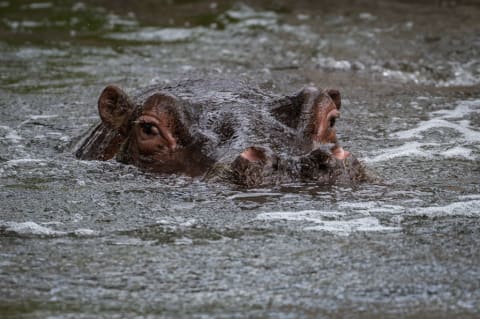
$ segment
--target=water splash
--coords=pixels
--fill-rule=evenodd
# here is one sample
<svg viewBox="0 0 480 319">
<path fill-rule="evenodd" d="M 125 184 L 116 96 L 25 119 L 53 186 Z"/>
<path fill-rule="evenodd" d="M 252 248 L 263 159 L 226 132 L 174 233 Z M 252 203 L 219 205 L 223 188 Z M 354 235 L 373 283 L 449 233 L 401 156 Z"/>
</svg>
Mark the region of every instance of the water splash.
<svg viewBox="0 0 480 319">
<path fill-rule="evenodd" d="M 308 227 L 305 228 L 305 230 L 321 231 L 325 231 L 345 236 L 349 235 L 354 232 L 387 232 L 398 231 L 402 229 L 399 227 L 393 227 L 381 225 L 379 220 L 374 217 L 366 217 L 344 221 L 323 221 L 320 225 Z"/>
<path fill-rule="evenodd" d="M 48 226 L 58 226 L 61 222 L 37 223 L 32 221 L 20 222 L 10 222 L 0 221 L 0 236 L 3 234 L 10 236 L 23 237 L 33 237 L 52 238 L 69 236 L 80 237 L 87 237 L 98 236 L 99 234 L 98 232 L 90 229 L 84 228 L 80 228 L 69 231 L 60 231 Z"/>
<path fill-rule="evenodd" d="M 278 220 L 302 222 L 306 222 L 315 225 L 303 227 L 303 230 L 308 231 L 325 231 L 340 235 L 347 236 L 355 232 L 384 232 L 397 231 L 401 229 L 400 227 L 385 226 L 380 224 L 380 222 L 377 218 L 372 216 L 349 219 L 341 219 L 347 216 L 345 212 L 331 211 L 306 210 L 295 212 L 290 211 L 282 212 L 272 212 L 260 213 L 256 218 L 257 220 L 270 221 Z"/>
<path fill-rule="evenodd" d="M 117 40 L 132 41 L 139 42 L 137 41 L 150 42 L 170 43 L 185 42 L 189 42 L 200 36 L 205 33 L 205 29 L 201 27 L 195 28 L 165 28 L 161 29 L 149 27 L 132 32 L 114 33 L 106 35 L 106 38 L 116 39 Z"/>
<path fill-rule="evenodd" d="M 430 113 L 431 119 L 421 121 L 414 127 L 408 130 L 398 131 L 391 134 L 392 138 L 403 140 L 412 140 L 399 146 L 390 148 L 382 149 L 380 154 L 373 156 L 364 158 L 365 161 L 372 163 L 386 161 L 400 157 L 412 156 L 422 158 L 431 159 L 440 157 L 449 158 L 461 158 L 474 161 L 478 156 L 475 151 L 476 147 L 480 141 L 480 130 L 473 126 L 470 119 L 473 115 L 480 113 L 480 100 L 458 101 L 456 108 L 435 111 Z M 441 133 L 441 142 L 428 142 L 428 140 L 433 138 L 438 139 Z"/>
<path fill-rule="evenodd" d="M 480 200 L 474 200 L 467 200 L 463 201 L 453 202 L 444 206 L 437 206 L 421 207 L 409 210 L 406 215 L 413 216 L 418 216 L 434 218 L 435 217 L 461 216 L 468 217 L 480 217 Z"/>
</svg>

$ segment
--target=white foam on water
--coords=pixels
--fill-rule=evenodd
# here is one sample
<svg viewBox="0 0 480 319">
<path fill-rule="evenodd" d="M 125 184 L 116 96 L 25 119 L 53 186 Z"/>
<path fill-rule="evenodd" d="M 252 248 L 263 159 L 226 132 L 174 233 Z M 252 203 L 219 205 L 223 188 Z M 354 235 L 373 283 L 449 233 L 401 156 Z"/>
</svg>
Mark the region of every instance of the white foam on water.
<svg viewBox="0 0 480 319">
<path fill-rule="evenodd" d="M 464 147 L 458 146 L 456 147 L 455 147 L 440 153 L 439 154 L 447 158 L 463 158 L 471 160 L 475 160 L 476 157 L 472 154 L 472 150 L 469 149 Z"/>
<path fill-rule="evenodd" d="M 63 223 L 59 221 L 49 221 L 51 222 L 46 222 L 42 223 L 42 225 L 46 226 L 55 225 L 53 226 L 58 226 L 63 225 Z"/>
<path fill-rule="evenodd" d="M 364 201 L 366 202 L 347 203 L 341 203 L 340 202 L 339 207 L 344 208 L 346 208 L 358 210 L 368 210 L 378 206 L 378 203 L 373 201 Z"/>
<path fill-rule="evenodd" d="M 59 116 L 57 115 L 29 115 L 27 119 L 20 123 L 19 126 L 21 126 L 26 124 L 33 120 L 38 120 L 45 119 L 56 118 Z"/>
<path fill-rule="evenodd" d="M 349 61 L 345 60 L 335 60 L 334 58 L 328 57 L 322 57 L 317 59 L 317 64 L 321 67 L 326 69 L 341 70 L 348 70 L 352 69 L 352 65 Z"/>
<path fill-rule="evenodd" d="M 26 158 L 21 158 L 23 159 L 18 159 L 10 160 L 5 162 L 6 165 L 12 165 L 12 166 L 21 164 L 36 163 L 43 163 L 46 161 L 42 159 Z"/>
<path fill-rule="evenodd" d="M 19 49 L 15 55 L 17 57 L 27 60 L 31 60 L 40 57 L 50 57 L 48 56 L 57 57 L 62 57 L 67 55 L 67 53 L 68 52 L 57 49 L 47 48 L 25 47 L 26 48 Z"/>
<path fill-rule="evenodd" d="M 187 220 L 181 223 L 180 224 L 181 227 L 193 227 L 197 225 L 198 223 L 196 219 L 192 218 L 191 219 L 187 219 Z"/>
<path fill-rule="evenodd" d="M 405 207 L 397 205 L 384 205 L 379 207 L 373 208 L 368 210 L 369 213 L 382 213 L 386 212 L 392 215 L 395 214 L 399 214 L 405 212 Z"/>
<path fill-rule="evenodd" d="M 474 59 L 468 63 L 450 62 L 447 67 L 449 68 L 452 74 L 445 80 L 439 80 L 435 79 L 427 73 L 419 71 L 417 66 L 413 72 L 392 69 L 377 65 L 371 65 L 369 69 L 381 73 L 384 77 L 391 78 L 404 82 L 411 82 L 416 83 L 431 84 L 437 87 L 467 86 L 471 86 L 480 84 L 480 80 L 475 69 L 478 69 L 479 60 Z M 410 30 L 413 26 L 413 22 L 407 22 L 404 26 L 406 30 Z"/>
<path fill-rule="evenodd" d="M 13 129 L 10 129 L 7 134 L 4 138 L 9 140 L 13 142 L 14 143 L 19 143 L 22 139 L 23 141 L 23 137 L 19 135 L 17 131 Z"/>
<path fill-rule="evenodd" d="M 107 22 L 109 27 L 113 29 L 115 26 L 119 26 L 134 27 L 138 26 L 138 21 L 137 21 L 133 19 L 134 15 L 127 17 L 122 17 L 111 13 L 107 15 Z"/>
<path fill-rule="evenodd" d="M 130 237 L 126 238 L 122 238 L 115 241 L 108 243 L 112 245 L 125 246 L 150 246 L 156 244 L 156 241 L 152 240 L 144 240 L 137 238 L 133 238 Z"/>
<path fill-rule="evenodd" d="M 81 229 L 77 229 L 70 233 L 78 237 L 91 237 L 99 235 L 97 234 L 99 233 L 93 230 L 84 228 L 79 228 Z"/>
<path fill-rule="evenodd" d="M 385 226 L 381 225 L 378 219 L 374 217 L 365 217 L 356 219 L 341 221 L 323 221 L 320 225 L 308 227 L 305 228 L 305 230 L 319 231 L 325 231 L 335 233 L 341 235 L 348 235 L 354 232 L 385 232 L 398 231 L 402 229 L 399 227 L 395 227 Z"/>
<path fill-rule="evenodd" d="M 44 9 L 52 7 L 54 5 L 50 2 L 38 2 L 36 3 L 32 3 L 27 6 L 28 8 L 33 9 Z"/>
<path fill-rule="evenodd" d="M 53 222 L 43 223 L 39 224 L 32 221 L 20 222 L 4 222 L 0 221 L 0 228 L 3 228 L 3 231 L 9 233 L 24 237 L 61 237 L 65 236 L 88 237 L 97 236 L 99 233 L 96 231 L 90 229 L 82 228 L 76 229 L 72 231 L 59 231 L 47 226 L 54 225 L 58 226 L 58 225 L 63 223 L 57 222 Z"/>
<path fill-rule="evenodd" d="M 430 114 L 432 118 L 426 121 L 422 121 L 415 128 L 403 131 L 400 131 L 392 134 L 392 136 L 404 139 L 416 138 L 423 132 L 436 128 L 447 128 L 455 130 L 462 135 L 467 142 L 480 142 L 480 131 L 477 130 L 470 126 L 470 120 L 464 118 L 474 113 L 480 113 L 480 100 L 471 100 L 469 101 L 460 101 L 454 109 L 450 110 L 440 110 L 432 112 Z"/>
<path fill-rule="evenodd" d="M 430 149 L 429 151 L 422 149 L 422 147 L 435 145 L 436 144 L 425 143 L 421 143 L 414 141 L 400 146 L 391 148 L 383 149 L 381 154 L 377 155 L 373 157 L 366 157 L 361 159 L 366 162 L 373 163 L 377 162 L 388 161 L 400 157 L 413 157 L 432 158 L 433 154 Z"/>
<path fill-rule="evenodd" d="M 358 15 L 358 16 L 360 19 L 369 21 L 373 21 L 377 19 L 377 17 L 368 12 L 363 12 Z"/>
<path fill-rule="evenodd" d="M 439 87 L 464 86 L 469 86 L 476 85 L 480 84 L 480 78 L 474 73 L 472 69 L 476 63 L 477 67 L 477 74 L 478 72 L 478 60 L 472 60 L 468 63 L 452 62 L 449 63 L 453 72 L 454 76 L 453 78 L 446 80 L 440 81 L 435 85 Z"/>
<path fill-rule="evenodd" d="M 419 216 L 439 217 L 450 216 L 480 217 L 480 200 L 469 200 L 465 201 L 455 202 L 444 206 L 421 207 L 409 210 L 408 215 Z"/>
<path fill-rule="evenodd" d="M 256 192 L 247 192 L 245 193 L 235 194 L 228 197 L 230 199 L 237 199 L 254 198 L 273 197 L 280 197 L 284 195 L 280 193 Z"/>
<path fill-rule="evenodd" d="M 198 225 L 198 221 L 197 220 L 193 218 L 184 220 L 185 219 L 181 219 L 175 218 L 173 219 L 160 219 L 155 221 L 156 224 L 169 229 L 173 230 L 185 228 L 192 228 Z"/>
<path fill-rule="evenodd" d="M 425 76 L 421 76 L 421 73 L 417 71 L 412 73 L 413 72 L 407 72 L 396 70 L 392 70 L 388 69 L 378 66 L 373 66 L 372 69 L 374 71 L 380 71 L 383 76 L 387 78 L 390 78 L 398 80 L 404 82 L 412 82 L 416 83 L 423 82 L 428 82 Z"/>
<path fill-rule="evenodd" d="M 448 121 L 444 119 L 435 118 L 430 120 L 424 121 L 419 123 L 417 127 L 409 130 L 401 131 L 392 134 L 393 137 L 397 137 L 403 139 L 417 138 L 420 134 L 426 131 L 430 130 L 434 128 L 449 128 L 455 130 L 462 135 L 466 141 L 473 142 L 480 141 L 480 131 L 476 131 L 469 127 L 469 121 L 462 121 L 459 123 L 455 123 Z"/>
<path fill-rule="evenodd" d="M 53 230 L 53 229 L 43 226 L 31 221 L 25 222 L 10 222 L 0 223 L 0 226 L 4 226 L 6 232 L 14 233 L 21 236 L 37 236 L 54 237 L 63 236 L 67 234 L 66 232 Z"/>
<path fill-rule="evenodd" d="M 458 199 L 463 200 L 469 200 L 476 199 L 480 199 L 480 194 L 470 194 L 468 195 L 462 195 L 458 197 Z"/>
<path fill-rule="evenodd" d="M 361 213 L 361 214 L 370 216 L 372 212 L 373 213 L 386 213 L 390 215 L 397 215 L 405 212 L 405 207 L 398 205 L 381 205 L 377 202 L 371 201 L 366 202 L 348 203 L 343 203 L 338 206 L 347 209 L 352 210 L 356 213 Z"/>
<path fill-rule="evenodd" d="M 167 28 L 161 29 L 148 27 L 136 32 L 118 33 L 113 33 L 107 36 L 109 38 L 121 40 L 134 41 L 152 41 L 169 43 L 170 42 L 179 42 L 188 41 L 200 34 L 202 30 L 201 28 Z"/>
<path fill-rule="evenodd" d="M 474 113 L 480 113 L 480 100 L 471 100 L 467 101 L 460 101 L 454 109 L 439 110 L 430 113 L 432 118 L 428 120 L 419 122 L 416 127 L 406 130 L 393 133 L 390 135 L 396 138 L 413 140 L 400 146 L 384 149 L 378 155 L 364 158 L 365 162 L 377 162 L 386 161 L 400 157 L 417 157 L 431 159 L 440 157 L 449 158 L 463 158 L 469 160 L 476 160 L 477 157 L 472 148 L 480 142 L 480 131 L 475 127 L 471 126 L 471 122 L 468 118 Z M 423 143 L 417 140 L 422 139 L 422 134 L 435 129 L 447 129 L 455 131 L 457 136 L 454 140 L 439 144 L 437 143 Z M 463 142 L 460 141 L 460 146 L 457 138 L 462 138 Z"/>
<path fill-rule="evenodd" d="M 255 19 L 274 20 L 278 19 L 278 15 L 274 12 L 270 11 L 257 11 L 250 7 L 244 4 L 236 5 L 236 8 L 227 11 L 225 14 L 232 19 L 244 21 L 245 20 Z"/>
<path fill-rule="evenodd" d="M 439 118 L 448 119 L 459 119 L 463 118 L 471 113 L 480 113 L 480 100 L 473 100 L 471 101 L 463 101 L 459 102 L 456 108 L 452 110 L 441 110 L 435 111 L 431 113 L 432 115 L 439 116 Z"/>
<path fill-rule="evenodd" d="M 305 210 L 294 212 L 295 211 L 277 212 L 269 212 L 261 213 L 255 218 L 258 220 L 275 220 L 298 221 L 310 221 L 316 223 L 321 223 L 326 218 L 335 218 L 340 217 L 346 215 L 342 212 L 328 211 Z"/>
<path fill-rule="evenodd" d="M 448 149 L 448 146 L 439 144 L 429 143 L 421 143 L 414 141 L 403 144 L 398 147 L 383 149 L 381 154 L 371 157 L 365 157 L 361 159 L 368 163 L 373 163 L 387 161 L 401 157 L 413 157 L 429 159 L 437 158 L 440 156 L 446 158 L 463 158 L 469 160 L 477 160 L 471 149 L 461 146 L 456 146 Z"/>
<path fill-rule="evenodd" d="M 372 216 L 365 217 L 347 220 L 337 220 L 341 217 L 344 217 L 346 214 L 342 212 L 332 211 L 327 211 L 305 210 L 306 211 L 290 212 L 292 211 L 282 212 L 271 212 L 258 214 L 255 220 L 265 220 L 263 221 L 277 220 L 310 222 L 315 225 L 302 228 L 307 231 L 325 231 L 334 233 L 340 235 L 348 235 L 354 232 L 372 232 L 393 231 L 397 231 L 401 229 L 400 227 L 391 227 L 381 225 L 378 219 Z"/>
<path fill-rule="evenodd" d="M 193 244 L 193 240 L 189 238 L 185 237 L 183 237 L 175 239 L 174 243 L 175 245 L 179 245 L 184 246 L 191 245 Z"/>
</svg>

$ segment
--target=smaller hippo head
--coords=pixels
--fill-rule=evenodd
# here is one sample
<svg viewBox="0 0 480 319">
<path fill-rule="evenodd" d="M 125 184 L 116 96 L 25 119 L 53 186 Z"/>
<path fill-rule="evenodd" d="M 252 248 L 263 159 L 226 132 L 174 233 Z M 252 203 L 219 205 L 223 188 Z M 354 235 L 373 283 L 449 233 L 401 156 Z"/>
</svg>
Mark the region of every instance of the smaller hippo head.
<svg viewBox="0 0 480 319">
<path fill-rule="evenodd" d="M 225 171 L 230 172 L 228 180 L 233 180 L 238 184 L 250 186 L 261 184 L 272 184 L 293 181 L 316 181 L 322 183 L 333 183 L 337 181 L 349 182 L 363 180 L 365 171 L 356 158 L 338 144 L 335 123 L 340 116 L 341 100 L 339 91 L 334 89 L 321 90 L 308 86 L 292 96 L 288 96 L 274 102 L 269 112 L 276 121 L 284 125 L 280 134 L 272 134 L 270 143 L 277 151 L 281 148 L 282 152 L 274 151 L 267 145 L 255 145 L 245 148 L 228 167 Z M 284 147 L 278 145 L 280 142 Z M 225 166 L 221 168 L 225 170 Z"/>
</svg>

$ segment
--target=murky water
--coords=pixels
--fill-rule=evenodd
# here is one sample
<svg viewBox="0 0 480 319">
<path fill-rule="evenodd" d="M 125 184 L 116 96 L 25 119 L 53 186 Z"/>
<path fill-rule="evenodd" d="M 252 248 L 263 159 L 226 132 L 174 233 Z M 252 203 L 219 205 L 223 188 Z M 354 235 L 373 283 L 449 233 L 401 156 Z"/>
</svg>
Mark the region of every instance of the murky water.
<svg viewBox="0 0 480 319">
<path fill-rule="evenodd" d="M 6 1 L 0 2 L 0 318 L 50 318 L 263 317 L 286 318 L 477 318 L 480 313 L 480 44 L 480 6 L 474 1 L 416 3 L 412 2 L 296 1 L 256 2 L 167 1 L 126 3 L 119 1 Z M 279 93 L 292 93 L 306 84 L 339 88 L 343 96 L 342 118 L 337 125 L 343 145 L 361 158 L 383 181 L 353 187 L 294 184 L 271 188 L 244 190 L 226 185 L 209 184 L 183 177 L 157 177 L 115 162 L 92 162 L 75 160 L 71 147 L 98 118 L 95 101 L 106 83 L 118 83 L 130 91 L 146 85 L 218 73 L 249 78 Z"/>
</svg>

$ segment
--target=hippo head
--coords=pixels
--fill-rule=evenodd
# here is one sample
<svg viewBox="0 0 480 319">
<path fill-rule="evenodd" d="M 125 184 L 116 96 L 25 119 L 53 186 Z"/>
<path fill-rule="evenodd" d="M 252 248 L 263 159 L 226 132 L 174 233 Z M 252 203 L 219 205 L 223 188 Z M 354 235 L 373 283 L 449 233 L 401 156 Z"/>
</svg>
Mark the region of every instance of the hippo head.
<svg viewBox="0 0 480 319">
<path fill-rule="evenodd" d="M 257 107 L 237 106 L 241 111 L 233 110 L 230 104 L 227 108 L 217 101 L 206 101 L 216 107 L 205 107 L 177 97 L 165 90 L 157 90 L 133 102 L 125 92 L 116 86 L 109 85 L 103 91 L 99 99 L 98 106 L 104 132 L 115 132 L 114 137 L 106 139 L 107 134 L 102 135 L 104 150 L 109 150 L 108 157 L 103 151 L 99 158 L 108 159 L 115 156 L 118 161 L 137 166 L 145 170 L 163 174 L 181 174 L 191 176 L 202 176 L 210 180 L 223 180 L 246 186 L 252 186 L 297 181 L 317 181 L 323 183 L 333 183 L 339 180 L 350 181 L 362 180 L 363 172 L 358 161 L 338 144 L 335 125 L 340 114 L 341 98 L 337 89 L 319 90 L 315 88 L 305 88 L 293 95 L 282 98 L 273 98 Z M 211 120 L 212 111 L 223 115 Z M 88 142 L 84 144 L 94 148 L 96 143 Z M 83 159 L 81 152 L 77 151 L 77 156 Z"/>
<path fill-rule="evenodd" d="M 250 146 L 243 150 L 228 167 L 229 179 L 238 184 L 253 186 L 266 183 L 273 184 L 280 182 L 301 181 L 315 181 L 323 184 L 327 183 L 360 181 L 365 179 L 364 169 L 357 159 L 339 145 L 337 138 L 335 123 L 340 116 L 341 98 L 339 91 L 334 89 L 321 90 L 311 87 L 303 88 L 299 93 L 276 102 L 270 112 L 275 119 L 287 127 L 286 131 L 294 131 L 293 136 L 284 140 L 284 143 L 297 146 L 287 148 L 291 153 L 286 155 L 272 151 L 268 146 Z"/>
<path fill-rule="evenodd" d="M 184 104 L 176 98 L 168 93 L 164 92 L 151 95 L 142 103 L 137 105 L 130 100 L 124 91 L 115 86 L 108 86 L 103 90 L 98 103 L 99 113 L 103 123 L 107 127 L 120 133 L 124 139 L 119 145 L 116 157 L 120 162 L 132 164 L 146 170 L 166 174 L 178 173 L 193 176 L 197 176 L 203 173 L 212 162 L 203 151 L 205 141 L 200 139 L 198 134 L 192 134 L 190 118 Z"/>
</svg>

